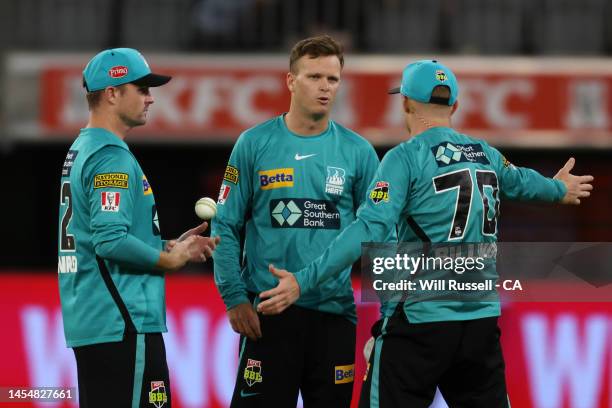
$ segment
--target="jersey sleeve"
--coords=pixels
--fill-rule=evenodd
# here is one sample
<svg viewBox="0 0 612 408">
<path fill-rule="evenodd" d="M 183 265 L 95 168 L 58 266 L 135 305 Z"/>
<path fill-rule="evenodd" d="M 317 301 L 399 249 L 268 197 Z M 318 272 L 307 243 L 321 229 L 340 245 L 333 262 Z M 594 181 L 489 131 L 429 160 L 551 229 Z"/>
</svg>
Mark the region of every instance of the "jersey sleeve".
<svg viewBox="0 0 612 408">
<path fill-rule="evenodd" d="M 253 162 L 250 144 L 243 133 L 236 143 L 231 153 L 222 183 L 218 199 L 217 214 L 212 223 L 211 236 L 220 236 L 221 240 L 213 255 L 215 283 L 228 309 L 242 303 L 249 302 L 245 284 L 240 274 L 240 234 L 245 222 L 245 218 L 251 206 L 253 193 L 251 184 L 253 168 Z"/>
<path fill-rule="evenodd" d="M 383 159 L 369 185 L 367 197 L 357 211 L 357 219 L 335 238 L 322 255 L 300 271 L 295 272 L 295 276 L 300 288 L 302 295 L 314 289 L 321 283 L 335 276 L 356 261 L 361 256 L 361 242 L 383 242 L 392 236 L 399 218 L 407 204 L 407 197 L 410 186 L 411 170 L 407 157 L 397 148 L 390 151 Z"/>
<path fill-rule="evenodd" d="M 566 193 L 566 187 L 561 181 L 542 176 L 540 173 L 532 169 L 514 166 L 495 148 L 488 146 L 492 153 L 492 160 L 500 179 L 500 190 L 502 197 L 512 200 L 528 201 L 533 200 L 551 202 L 556 202 L 561 200 Z"/>
<path fill-rule="evenodd" d="M 372 146 L 368 143 L 367 147 L 360 149 L 360 157 L 357 166 L 359 166 L 360 171 L 353 190 L 353 202 L 356 209 L 362 204 L 365 199 L 371 181 L 375 174 L 380 162 L 376 152 Z"/>
<path fill-rule="evenodd" d="M 154 268 L 160 257 L 160 250 L 149 245 L 128 232 L 132 224 L 134 201 L 137 193 L 141 191 L 141 183 L 138 178 L 134 160 L 130 153 L 124 149 L 116 146 L 106 146 L 91 156 L 84 165 L 82 180 L 83 186 L 83 191 L 87 192 L 91 217 L 90 222 L 92 241 L 96 255 L 102 258 L 137 268 L 150 270 Z"/>
</svg>

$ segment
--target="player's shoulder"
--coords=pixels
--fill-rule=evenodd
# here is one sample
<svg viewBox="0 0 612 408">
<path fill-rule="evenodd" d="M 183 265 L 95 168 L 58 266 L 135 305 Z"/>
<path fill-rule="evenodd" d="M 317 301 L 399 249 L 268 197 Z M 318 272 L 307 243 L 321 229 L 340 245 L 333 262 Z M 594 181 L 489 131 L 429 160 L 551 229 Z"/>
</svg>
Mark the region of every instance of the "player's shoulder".
<svg viewBox="0 0 612 408">
<path fill-rule="evenodd" d="M 337 138 L 341 141 L 343 151 L 351 151 L 358 157 L 360 157 L 364 160 L 373 160 L 374 158 L 379 161 L 378 155 L 373 145 L 367 139 L 356 132 L 334 121 L 330 121 L 330 125 L 335 133 Z"/>
<path fill-rule="evenodd" d="M 333 120 L 330 120 L 330 125 L 333 129 L 339 136 L 343 138 L 343 142 L 349 143 L 362 148 L 371 148 L 372 146 L 370 142 L 364 137 L 352 130 Z"/>
<path fill-rule="evenodd" d="M 397 165 L 401 163 L 410 163 L 414 162 L 414 158 L 415 154 L 419 152 L 422 147 L 417 143 L 412 142 L 409 140 L 403 142 L 399 144 L 387 151 L 382 159 L 388 163 L 393 163 Z"/>
<path fill-rule="evenodd" d="M 96 128 L 92 129 L 83 129 L 68 151 L 75 157 L 75 164 L 81 164 L 90 163 L 93 161 L 115 161 L 120 159 L 125 160 L 134 160 L 133 156 L 125 142 L 110 132 L 103 129 Z"/>
<path fill-rule="evenodd" d="M 246 149 L 256 146 L 264 145 L 269 143 L 270 139 L 282 131 L 280 121 L 282 120 L 282 116 L 276 116 L 266 121 L 262 122 L 247 129 L 242 132 L 237 139 L 236 146 L 240 146 L 241 148 Z"/>
<path fill-rule="evenodd" d="M 251 127 L 243 131 L 239 138 L 249 140 L 255 139 L 263 135 L 267 135 L 273 132 L 278 130 L 279 126 L 279 120 L 283 120 L 281 116 L 277 116 L 258 124 Z"/>
</svg>

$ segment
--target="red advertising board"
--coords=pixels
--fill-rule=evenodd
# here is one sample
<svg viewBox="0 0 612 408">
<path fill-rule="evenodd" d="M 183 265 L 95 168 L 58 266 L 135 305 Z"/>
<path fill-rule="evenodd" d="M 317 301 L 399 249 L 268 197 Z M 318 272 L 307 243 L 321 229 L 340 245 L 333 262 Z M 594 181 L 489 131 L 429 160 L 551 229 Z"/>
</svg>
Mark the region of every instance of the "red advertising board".
<svg viewBox="0 0 612 408">
<path fill-rule="evenodd" d="M 459 129 L 502 145 L 561 146 L 575 145 L 608 146 L 612 144 L 612 63 L 586 63 L 581 66 L 564 61 L 530 62 L 512 60 L 506 65 L 489 60 L 449 59 L 448 64 L 456 70 L 460 85 L 459 108 L 452 122 Z M 182 140 L 212 142 L 232 142 L 243 130 L 289 109 L 289 95 L 285 82 L 285 64 L 254 64 L 252 59 L 232 59 L 225 62 L 207 63 L 205 58 L 195 60 L 193 64 L 182 63 L 179 57 L 174 64 L 167 59 L 155 69 L 174 77 L 170 84 L 152 91 L 156 101 L 150 112 L 150 123 L 135 132 L 134 137 L 150 141 L 171 141 Z M 406 139 L 399 96 L 388 95 L 386 90 L 398 85 L 403 64 L 378 64 L 364 57 L 349 64 L 345 71 L 334 114 L 337 121 L 359 132 L 375 143 L 393 144 Z M 61 62 L 42 64 L 40 72 L 40 94 L 37 128 L 45 138 L 72 137 L 87 120 L 87 110 L 83 95 L 81 74 L 82 64 Z"/>
<path fill-rule="evenodd" d="M 504 308 L 501 326 L 509 393 L 514 407 L 527 408 L 611 408 L 612 309 L 608 303 L 515 303 Z M 165 337 L 172 382 L 173 407 L 228 407 L 236 372 L 238 342 L 226 319 L 223 306 L 210 277 L 169 275 L 167 289 L 168 321 L 169 331 Z M 0 314 L 4 329 L 1 342 L 2 366 L 0 373 L 0 387 L 15 386 L 74 386 L 76 382 L 74 356 L 64 343 L 56 278 L 51 274 L 29 274 L 20 272 L 0 274 L 0 282 L 3 292 Z M 359 317 L 356 359 L 356 373 L 355 396 L 360 388 L 365 366 L 361 350 L 369 335 L 369 328 L 377 316 L 377 304 L 360 304 L 358 308 Z M 38 406 L 73 407 L 77 404 L 44 404 Z M 446 406 L 440 401 L 433 405 L 438 408 Z M 37 405 L 19 404 L 24 407 Z"/>
</svg>

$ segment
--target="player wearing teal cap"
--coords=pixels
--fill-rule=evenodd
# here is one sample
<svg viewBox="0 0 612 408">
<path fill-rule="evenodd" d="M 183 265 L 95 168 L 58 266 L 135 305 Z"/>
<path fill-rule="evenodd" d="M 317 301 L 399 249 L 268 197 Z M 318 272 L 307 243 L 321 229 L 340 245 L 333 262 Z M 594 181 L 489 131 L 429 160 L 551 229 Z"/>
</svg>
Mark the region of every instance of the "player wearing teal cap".
<svg viewBox="0 0 612 408">
<path fill-rule="evenodd" d="M 333 278 L 344 267 L 359 258 L 361 241 L 381 241 L 389 230 L 397 226 L 399 241 L 443 243 L 464 242 L 496 242 L 500 198 L 580 204 L 580 198 L 590 196 L 592 177 L 570 175 L 574 162 L 571 158 L 552 180 L 532 170 L 513 166 L 495 149 L 485 142 L 460 133 L 451 128 L 451 116 L 457 109 L 458 85 L 453 71 L 434 60 L 422 60 L 408 65 L 403 72 L 401 86 L 389 92 L 402 94 L 402 106 L 411 139 L 390 150 L 383 159 L 370 186 L 370 196 L 359 209 L 356 220 L 342 232 L 319 258 L 294 274 L 283 275 L 278 287 L 261 295 L 271 298 L 259 304 L 258 310 L 266 314 L 276 314 L 302 296 L 306 296 L 319 284 Z M 360 407 L 429 407 L 438 386 L 451 407 L 494 408 L 510 406 L 507 395 L 497 319 L 500 313 L 499 301 L 409 301 L 402 302 L 382 302 L 382 319 L 371 329 L 376 340 L 369 361 L 369 371 L 362 390 Z"/>
<path fill-rule="evenodd" d="M 254 308 L 260 292 L 274 287 L 279 280 L 267 268 L 271 262 L 299 269 L 315 259 L 340 232 L 355 219 L 355 212 L 366 195 L 367 187 L 379 162 L 375 150 L 364 138 L 328 118 L 340 83 L 343 60 L 341 46 L 328 36 L 304 39 L 296 44 L 291 53 L 287 85 L 291 93 L 291 104 L 288 112 L 247 130 L 239 137 L 229 159 L 218 201 L 218 213 L 213 222 L 213 233 L 221 235 L 222 240 L 215 254 L 215 281 L 227 308 L 232 328 L 241 334 L 240 363 L 231 407 L 295 407 L 300 389 L 306 407 L 350 407 L 354 379 L 355 333 L 356 315 L 350 276 L 351 265 L 345 265 L 334 278 L 319 285 L 279 316 L 258 316 Z M 245 228 L 244 257 L 240 260 L 240 235 Z"/>
<path fill-rule="evenodd" d="M 90 115 L 87 127 L 81 130 L 66 156 L 61 177 L 58 248 L 58 276 L 65 336 L 68 346 L 74 349 L 77 365 L 80 407 L 130 407 L 171 406 L 170 390 L 164 343 L 161 333 L 166 331 L 164 273 L 181 267 L 188 261 L 200 262 L 211 256 L 218 240 L 199 236 L 207 227 L 206 223 L 186 232 L 178 240 L 162 241 L 152 188 L 139 164 L 124 139 L 131 128 L 145 124 L 149 107 L 154 101 L 148 87 L 164 85 L 171 77 L 152 73 L 146 61 L 138 51 L 126 47 L 102 51 L 89 62 L 83 72 L 83 84 L 86 89 Z"/>
</svg>

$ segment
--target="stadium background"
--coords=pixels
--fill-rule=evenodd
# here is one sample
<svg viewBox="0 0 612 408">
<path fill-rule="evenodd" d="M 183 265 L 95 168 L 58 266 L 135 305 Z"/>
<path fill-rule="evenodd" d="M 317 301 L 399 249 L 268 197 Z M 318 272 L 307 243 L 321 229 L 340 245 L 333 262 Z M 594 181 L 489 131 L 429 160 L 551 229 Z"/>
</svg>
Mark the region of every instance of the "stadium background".
<svg viewBox="0 0 612 408">
<path fill-rule="evenodd" d="M 80 69 L 95 52 L 112 45 L 140 48 L 155 68 L 176 76 L 169 86 L 152 91 L 156 99 L 149 124 L 129 137 L 128 142 L 140 161 L 155 192 L 163 236 L 172 238 L 197 222 L 192 205 L 201 196 L 216 197 L 225 163 L 239 131 L 287 109 L 288 96 L 284 86 L 288 50 L 297 39 L 325 31 L 347 46 L 346 68 L 334 118 L 374 141 L 380 156 L 404 137 L 396 99 L 386 95 L 386 89 L 397 84 L 403 65 L 416 58 L 436 57 L 458 72 L 461 89 L 457 127 L 490 140 L 516 165 L 532 167 L 551 177 L 570 155 L 577 157 L 577 172 L 596 176 L 594 196 L 578 208 L 502 203 L 500 229 L 503 241 L 609 241 L 612 218 L 609 209 L 612 196 L 612 59 L 612 2 L 608 0 L 285 0 L 5 0 L 0 3 L 0 31 L 1 75 L 0 168 L 4 181 L 0 204 L 4 239 L 0 251 L 1 319 L 3 326 L 0 386 L 55 386 L 76 384 L 73 354 L 64 346 L 55 273 L 56 265 L 59 171 L 71 140 L 86 121 L 86 106 L 80 85 Z M 506 305 L 501 323 L 510 394 L 515 407 L 612 407 L 612 309 L 609 303 L 520 303 Z M 169 332 L 166 337 L 176 406 L 183 407 L 220 407 L 228 405 L 237 357 L 237 339 L 229 327 L 213 283 L 210 262 L 168 276 Z M 376 304 L 361 304 L 358 343 L 360 348 L 377 313 Z M 358 350 L 356 391 L 360 385 L 364 365 Z M 100 391 L 112 406 L 112 389 Z"/>
</svg>

